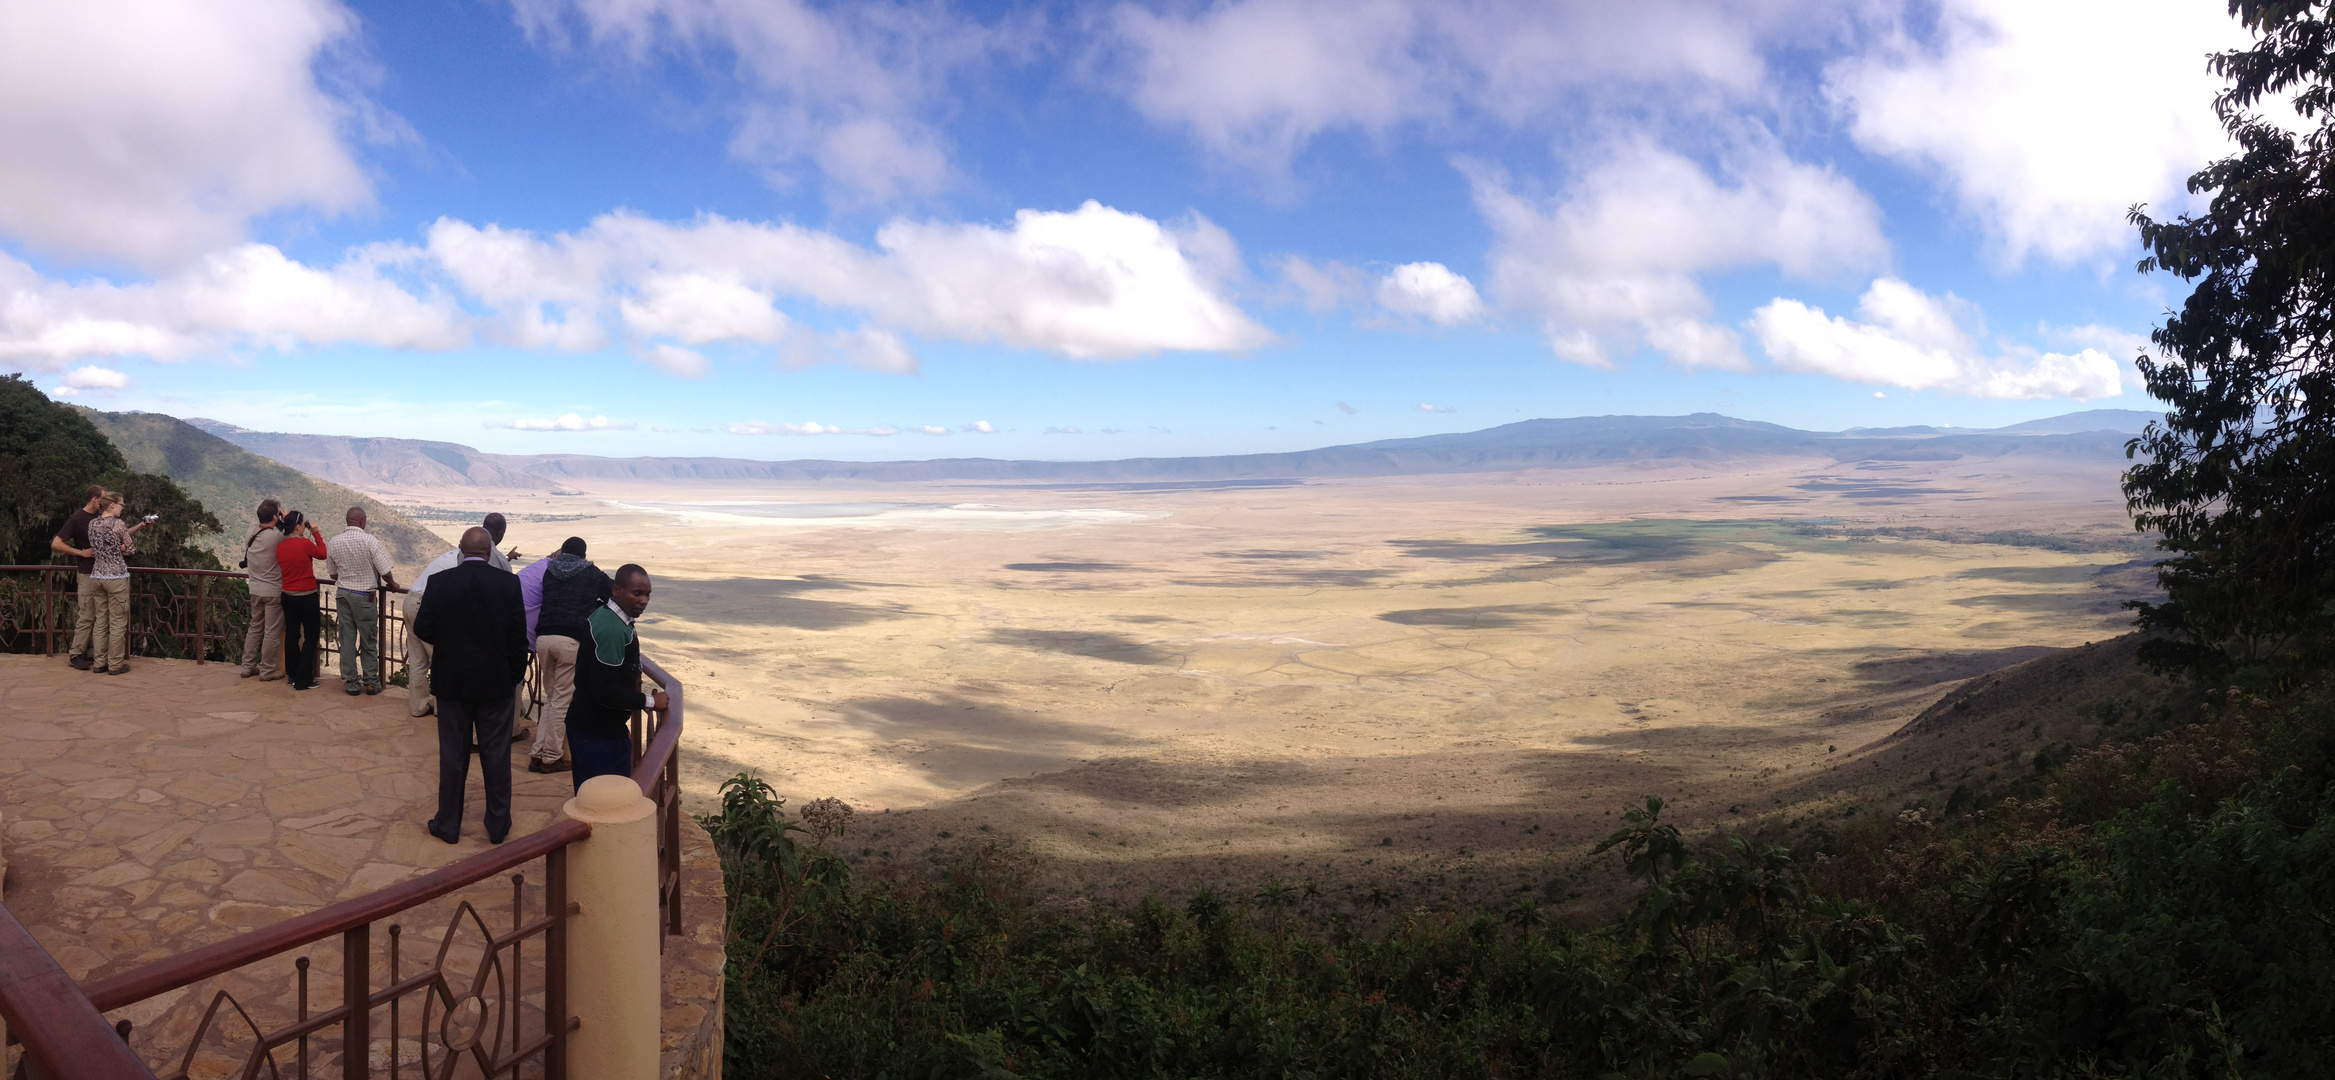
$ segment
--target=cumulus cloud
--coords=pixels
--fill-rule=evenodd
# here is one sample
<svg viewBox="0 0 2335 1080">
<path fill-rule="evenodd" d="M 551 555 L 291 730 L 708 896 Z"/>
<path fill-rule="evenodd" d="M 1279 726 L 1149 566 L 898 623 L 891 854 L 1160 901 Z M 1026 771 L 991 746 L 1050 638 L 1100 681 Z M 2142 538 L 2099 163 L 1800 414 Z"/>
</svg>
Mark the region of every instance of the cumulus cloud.
<svg viewBox="0 0 2335 1080">
<path fill-rule="evenodd" d="M 532 40 L 556 48 L 571 46 L 577 38 L 640 65 L 667 55 L 727 60 L 733 67 L 734 81 L 714 80 L 716 100 L 734 110 L 736 126 L 729 150 L 739 159 L 770 169 L 782 184 L 806 164 L 826 178 L 830 195 L 843 202 L 880 202 L 938 192 L 952 180 L 945 140 L 930 115 L 946 107 L 952 80 L 1021 45 L 1016 31 L 991 27 L 942 5 L 867 1 L 821 6 L 802 0 L 513 0 L 514 17 Z"/>
<path fill-rule="evenodd" d="M 993 434 L 999 430 L 989 422 L 984 420 L 978 420 L 963 430 L 983 434 Z"/>
<path fill-rule="evenodd" d="M 129 387 L 131 380 L 125 373 L 98 366 L 88 365 L 69 371 L 51 391 L 53 397 L 73 397 L 88 394 L 111 397 L 115 392 Z"/>
<path fill-rule="evenodd" d="M 356 17 L 335 0 L 251 0 L 220 4 L 157 4 L 118 0 L 78 0 L 72 3 L 0 4 L 0 155 L 0 231 L 34 248 L 69 256 L 124 260 L 157 269 L 235 245 L 252 217 L 292 207 L 334 213 L 370 204 L 371 185 L 344 143 L 343 129 L 395 130 L 396 122 L 368 103 L 328 93 L 317 84 L 317 65 L 356 34 Z"/>
<path fill-rule="evenodd" d="M 1509 125 L 1578 112 L 1582 100 L 1634 85 L 1662 85 L 1664 99 L 1745 98 L 1759 94 L 1766 70 L 1758 50 L 1763 36 L 1805 14 L 1774 4 L 1730 4 L 1707 0 L 1657 0 L 1628 4 L 1552 4 L 1510 0 L 1233 0 L 1161 11 L 1123 4 L 1107 23 L 1112 61 L 1105 69 L 1141 112 L 1156 123 L 1183 128 L 1216 159 L 1284 184 L 1292 159 L 1324 132 L 1349 131 L 1379 138 L 1404 125 L 1480 117 Z"/>
<path fill-rule="evenodd" d="M 796 423 L 774 423 L 758 420 L 727 423 L 725 429 L 734 435 L 781 435 L 792 436 L 857 435 L 883 437 L 900 434 L 900 429 L 889 424 L 863 428 L 848 428 L 814 422 Z"/>
<path fill-rule="evenodd" d="M 1746 368 L 1736 331 L 1710 321 L 1711 303 L 1699 280 L 1704 273 L 1765 265 L 1802 278 L 1874 267 L 1888 256 L 1877 206 L 1854 184 L 1829 169 L 1793 160 L 1771 146 L 1749 146 L 1722 162 L 1723 179 L 1676 152 L 1640 140 L 1615 146 L 1552 201 L 1538 201 L 1512 191 L 1507 178 L 1485 168 L 1470 166 L 1475 199 L 1494 231 L 1490 284 L 1500 306 L 1537 317 L 1552 351 L 1565 360 L 1601 367 L 1643 343 L 1686 367 Z"/>
<path fill-rule="evenodd" d="M 2020 0 L 1947 0 L 1936 9 L 1936 33 L 1924 41 L 1901 29 L 1871 52 L 1836 63 L 1827 73 L 1826 90 L 1850 115 L 1849 132 L 1861 147 L 1931 171 L 1993 238 L 2000 258 L 2013 264 L 2035 253 L 2059 262 L 2131 248 L 2133 239 L 2123 214 L 2130 204 L 2181 198 L 2185 176 L 2229 148 L 2210 106 L 2222 82 L 2206 69 L 2205 55 L 2245 44 L 2247 33 L 2222 5 L 2166 0 L 2072 0 L 2039 4 Z"/>
<path fill-rule="evenodd" d="M 915 373 L 921 363 L 905 336 L 1032 349 L 1074 359 L 1112 359 L 1169 351 L 1243 351 L 1272 338 L 1229 298 L 1222 283 L 1230 239 L 1200 218 L 1176 228 L 1089 202 L 1071 212 L 1023 210 L 1009 227 L 900 219 L 880 229 L 873 249 L 820 230 L 707 216 L 680 223 L 612 213 L 577 231 L 550 235 L 441 218 L 419 244 L 372 244 L 329 269 L 297 263 L 270 245 L 241 244 L 145 284 L 62 283 L 0 253 L 0 359 L 52 371 L 81 359 L 132 354 L 170 360 L 257 347 L 285 348 L 343 342 L 426 350 L 459 348 L 481 337 L 518 347 L 592 352 L 622 341 L 646 362 L 686 378 L 707 374 L 711 346 L 759 348 L 788 365 L 832 363 L 894 373 Z M 814 332 L 778 309 L 785 300 L 863 317 L 859 327 Z"/>
<path fill-rule="evenodd" d="M 1828 317 L 1822 309 L 1779 297 L 1756 311 L 1748 324 L 1769 357 L 1780 367 L 1854 381 L 1991 398 L 2029 399 L 2066 397 L 2084 400 L 2121 395 L 2123 378 L 2117 360 L 2090 347 L 2071 354 L 2015 348 L 1990 356 L 1976 340 L 1982 332 L 1975 307 L 1950 294 L 1935 298 L 1900 280 L 1881 277 L 1861 296 L 1856 319 Z"/>
<path fill-rule="evenodd" d="M 1400 265 L 1381 280 L 1376 291 L 1379 304 L 1394 313 L 1422 318 L 1444 326 L 1473 322 L 1485 317 L 1486 308 L 1475 287 L 1468 279 L 1435 262 L 1421 262 Z"/>
<path fill-rule="evenodd" d="M 346 342 L 431 351 L 457 348 L 471 340 L 465 318 L 452 301 L 427 291 L 411 292 L 386 276 L 375 252 L 361 250 L 336 267 L 321 269 L 293 261 L 271 245 L 245 244 L 217 252 L 149 283 L 121 285 L 98 281 L 70 284 L 47 279 L 24 263 L 0 254 L 0 360 L 52 371 L 81 359 L 136 355 L 168 361 L 254 348 L 282 348 Z"/>
<path fill-rule="evenodd" d="M 635 430 L 637 425 L 630 422 L 612 421 L 604 415 L 597 415 L 587 418 L 575 412 L 555 417 L 529 418 L 516 418 L 506 421 L 489 421 L 484 425 L 491 428 L 505 428 L 524 431 L 562 431 L 567 432 Z"/>
</svg>

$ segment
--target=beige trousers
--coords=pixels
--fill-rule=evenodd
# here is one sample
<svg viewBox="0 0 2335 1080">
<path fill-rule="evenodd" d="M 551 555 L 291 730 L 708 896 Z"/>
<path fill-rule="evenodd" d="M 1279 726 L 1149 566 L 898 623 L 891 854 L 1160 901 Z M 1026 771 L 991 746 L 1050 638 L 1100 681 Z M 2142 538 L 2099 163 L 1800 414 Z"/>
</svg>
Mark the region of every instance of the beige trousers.
<svg viewBox="0 0 2335 1080">
<path fill-rule="evenodd" d="M 91 644 L 97 616 L 97 595 L 92 583 L 92 576 L 87 573 L 76 573 L 76 612 L 75 625 L 68 652 L 70 656 L 91 657 Z"/>
<path fill-rule="evenodd" d="M 429 644 L 421 640 L 415 632 L 420 602 L 424 594 L 409 592 L 402 597 L 401 612 L 404 623 L 409 715 L 417 717 L 431 714 L 436 709 L 430 683 L 432 653 Z"/>
<path fill-rule="evenodd" d="M 579 648 L 576 638 L 558 635 L 540 635 L 536 641 L 535 662 L 542 671 L 547 701 L 536 726 L 531 753 L 535 759 L 546 762 L 557 761 L 565 752 L 565 719 L 573 695 Z"/>
<path fill-rule="evenodd" d="M 266 681 L 282 678 L 283 612 L 280 595 L 256 596 L 251 597 L 250 617 L 243 645 L 241 672 L 247 674 L 256 673 Z"/>
<path fill-rule="evenodd" d="M 127 667 L 130 582 L 128 578 L 108 579 L 90 579 L 94 601 L 94 611 L 91 653 L 94 671 Z"/>
</svg>

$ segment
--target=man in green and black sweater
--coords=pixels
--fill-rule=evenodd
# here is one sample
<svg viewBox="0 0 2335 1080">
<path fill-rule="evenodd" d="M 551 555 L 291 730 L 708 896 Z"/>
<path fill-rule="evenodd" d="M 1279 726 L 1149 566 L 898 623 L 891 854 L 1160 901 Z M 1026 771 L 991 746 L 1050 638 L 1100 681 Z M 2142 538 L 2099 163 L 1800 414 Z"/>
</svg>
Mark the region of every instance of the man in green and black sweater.
<svg viewBox="0 0 2335 1080">
<path fill-rule="evenodd" d="M 665 692 L 642 692 L 638 640 L 632 624 L 647 607 L 652 590 L 649 575 L 638 564 L 626 564 L 616 571 L 610 600 L 592 611 L 586 621 L 587 636 L 578 652 L 573 695 L 566 718 L 575 790 L 595 775 L 630 775 L 632 768 L 629 719 L 639 709 L 665 710 L 669 705 Z"/>
</svg>

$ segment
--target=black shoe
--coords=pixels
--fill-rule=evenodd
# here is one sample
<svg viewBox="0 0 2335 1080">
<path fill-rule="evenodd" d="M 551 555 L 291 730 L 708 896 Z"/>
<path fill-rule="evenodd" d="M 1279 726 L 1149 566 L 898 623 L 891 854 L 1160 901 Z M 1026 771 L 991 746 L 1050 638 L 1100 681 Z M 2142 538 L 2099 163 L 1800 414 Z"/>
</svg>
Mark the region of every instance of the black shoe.
<svg viewBox="0 0 2335 1080">
<path fill-rule="evenodd" d="M 316 683 L 298 683 L 296 682 L 291 684 L 291 689 L 298 691 L 305 691 L 315 688 Z"/>
<path fill-rule="evenodd" d="M 350 696 L 358 696 L 364 692 L 358 684 L 344 684 L 345 693 Z"/>
<path fill-rule="evenodd" d="M 112 667 L 106 674 L 117 675 L 126 674 L 130 668 L 125 664 L 120 664 Z"/>
<path fill-rule="evenodd" d="M 363 693 L 367 695 L 377 695 L 383 692 L 383 687 L 378 684 L 366 684 L 363 688 Z"/>
<path fill-rule="evenodd" d="M 425 830 L 433 837 L 449 845 L 457 844 L 460 840 L 458 835 L 450 836 L 438 831 L 433 822 L 425 822 Z"/>
<path fill-rule="evenodd" d="M 93 667 L 93 662 L 91 658 L 86 656 L 69 656 L 69 664 L 73 669 L 87 671 Z"/>
<path fill-rule="evenodd" d="M 489 839 L 491 845 L 499 845 L 504 842 L 508 834 L 507 831 L 500 835 L 494 835 L 490 834 Z"/>
</svg>

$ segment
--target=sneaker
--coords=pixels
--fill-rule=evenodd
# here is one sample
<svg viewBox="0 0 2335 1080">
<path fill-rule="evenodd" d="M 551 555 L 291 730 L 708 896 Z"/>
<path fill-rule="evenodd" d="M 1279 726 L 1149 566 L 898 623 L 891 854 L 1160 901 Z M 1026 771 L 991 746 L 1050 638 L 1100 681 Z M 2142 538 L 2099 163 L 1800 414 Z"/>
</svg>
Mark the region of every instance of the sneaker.
<svg viewBox="0 0 2335 1080">
<path fill-rule="evenodd" d="M 305 691 L 315 688 L 316 684 L 312 683 L 301 683 L 295 682 L 291 684 L 291 689 L 298 691 Z"/>
<path fill-rule="evenodd" d="M 86 656 L 72 655 L 68 658 L 69 665 L 76 670 L 87 671 L 93 669 L 93 662 L 91 658 Z"/>
</svg>

